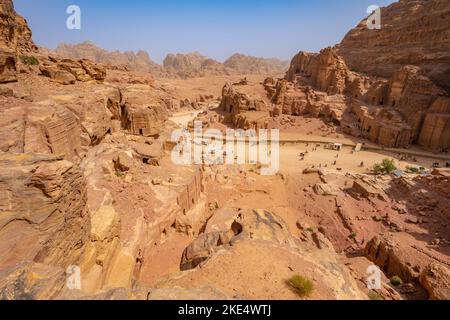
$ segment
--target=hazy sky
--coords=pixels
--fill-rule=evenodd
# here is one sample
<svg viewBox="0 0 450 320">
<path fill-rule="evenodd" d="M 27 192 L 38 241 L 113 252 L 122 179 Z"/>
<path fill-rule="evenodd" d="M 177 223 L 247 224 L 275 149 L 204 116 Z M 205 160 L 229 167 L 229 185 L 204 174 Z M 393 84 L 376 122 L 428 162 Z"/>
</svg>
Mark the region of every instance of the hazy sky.
<svg viewBox="0 0 450 320">
<path fill-rule="evenodd" d="M 338 43 L 349 30 L 356 25 L 366 16 L 366 8 L 372 4 L 384 6 L 395 0 L 210 0 L 163 0 L 159 1 L 145 0 L 122 0 L 14 0 L 16 10 L 27 19 L 32 29 L 34 41 L 40 46 L 55 48 L 60 42 L 77 43 L 89 40 L 108 50 L 147 50 L 154 61 L 161 62 L 168 53 L 185 53 L 195 51 L 222 61 L 235 52 L 264 57 L 274 57 L 289 59 L 300 50 L 313 51 Z M 81 8 L 82 30 L 67 30 L 66 25 L 66 8 L 73 3 Z"/>
</svg>

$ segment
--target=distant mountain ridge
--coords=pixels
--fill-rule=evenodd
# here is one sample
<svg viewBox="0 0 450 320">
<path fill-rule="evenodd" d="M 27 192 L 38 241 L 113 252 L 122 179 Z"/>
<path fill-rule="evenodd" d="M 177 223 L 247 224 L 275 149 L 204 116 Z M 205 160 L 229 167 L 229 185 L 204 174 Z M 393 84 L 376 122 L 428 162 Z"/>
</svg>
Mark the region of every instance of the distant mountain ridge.
<svg viewBox="0 0 450 320">
<path fill-rule="evenodd" d="M 119 51 L 108 51 L 99 47 L 90 41 L 87 41 L 79 44 L 73 45 L 62 43 L 56 48 L 55 53 L 63 57 L 74 59 L 87 59 L 101 63 L 115 65 L 122 65 L 133 71 L 139 71 L 150 72 L 158 75 L 163 72 L 163 67 L 151 60 L 149 55 L 146 51 L 140 50 L 136 52 L 130 51 L 121 52 Z"/>
<path fill-rule="evenodd" d="M 62 43 L 53 51 L 58 55 L 65 58 L 78 59 L 86 58 L 96 62 L 118 66 L 126 66 L 129 70 L 149 72 L 156 76 L 200 77 L 210 75 L 254 74 L 273 74 L 282 73 L 286 71 L 289 65 L 289 61 L 284 61 L 273 58 L 269 59 L 243 55 L 244 54 L 235 54 L 229 58 L 223 63 L 207 57 L 197 52 L 182 54 L 168 54 L 164 60 L 163 65 L 158 64 L 152 60 L 146 51 L 140 50 L 136 52 L 130 51 L 121 52 L 119 51 L 108 51 L 99 47 L 92 42 L 88 41 L 74 45 Z"/>
</svg>

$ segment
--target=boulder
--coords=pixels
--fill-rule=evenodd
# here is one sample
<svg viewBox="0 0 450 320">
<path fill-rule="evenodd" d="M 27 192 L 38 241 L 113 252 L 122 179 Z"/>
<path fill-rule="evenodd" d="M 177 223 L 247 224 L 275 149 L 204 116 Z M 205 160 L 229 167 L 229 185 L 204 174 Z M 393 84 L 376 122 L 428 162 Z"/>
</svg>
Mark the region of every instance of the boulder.
<svg viewBox="0 0 450 320">
<path fill-rule="evenodd" d="M 50 66 L 46 65 L 48 66 L 41 66 L 40 69 L 41 73 L 45 76 L 50 78 L 59 83 L 65 85 L 75 84 L 76 80 L 77 80 L 75 76 L 71 73 L 67 71 L 59 69 L 57 66 Z"/>
<path fill-rule="evenodd" d="M 450 268 L 447 266 L 440 263 L 431 263 L 422 273 L 419 280 L 423 287 L 427 290 L 429 294 L 429 298 L 433 300 L 450 300 Z"/>
</svg>

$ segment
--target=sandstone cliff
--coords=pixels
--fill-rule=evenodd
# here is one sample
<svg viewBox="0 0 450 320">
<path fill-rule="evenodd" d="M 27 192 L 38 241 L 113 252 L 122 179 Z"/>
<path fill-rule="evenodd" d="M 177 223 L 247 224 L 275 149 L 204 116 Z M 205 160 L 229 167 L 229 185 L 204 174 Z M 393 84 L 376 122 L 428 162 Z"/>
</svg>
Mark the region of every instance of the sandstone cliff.
<svg viewBox="0 0 450 320">
<path fill-rule="evenodd" d="M 16 81 L 17 79 L 17 60 L 18 55 L 28 52 L 32 52 L 37 50 L 31 38 L 32 34 L 27 24 L 26 20 L 15 12 L 12 0 L 3 0 L 0 4 L 0 83 Z"/>
<path fill-rule="evenodd" d="M 286 75 L 286 80 L 294 82 L 300 80 L 318 90 L 326 92 L 331 95 L 344 93 L 347 85 L 350 79 L 351 73 L 342 58 L 337 55 L 336 51 L 331 48 L 327 48 L 322 50 L 319 54 L 301 52 L 292 59 L 289 69 Z"/>
<path fill-rule="evenodd" d="M 37 48 L 32 40 L 32 33 L 25 19 L 16 13 L 12 0 L 2 0 L 0 4 L 0 47 L 5 47 L 15 51 L 23 52 L 30 51 L 36 51 Z"/>
<path fill-rule="evenodd" d="M 338 47 L 340 53 L 352 70 L 369 73 L 388 78 L 401 67 L 407 65 L 413 65 L 422 67 L 430 78 L 437 84 L 450 92 L 450 2 L 446 0 L 401 0 L 381 9 L 381 21 L 382 25 L 380 30 L 368 30 L 365 19 L 358 26 L 347 34 Z"/>
</svg>

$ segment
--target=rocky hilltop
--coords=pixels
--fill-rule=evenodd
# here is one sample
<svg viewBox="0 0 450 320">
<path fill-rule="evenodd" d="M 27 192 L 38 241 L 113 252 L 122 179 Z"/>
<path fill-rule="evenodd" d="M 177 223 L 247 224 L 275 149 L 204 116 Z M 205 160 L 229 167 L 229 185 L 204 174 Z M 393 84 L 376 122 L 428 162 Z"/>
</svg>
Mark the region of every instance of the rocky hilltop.
<svg viewBox="0 0 450 320">
<path fill-rule="evenodd" d="M 360 72 L 364 72 L 387 78 L 391 76 L 400 68 L 406 65 L 413 65 L 421 67 L 429 78 L 450 93 L 450 2 L 446 0 L 401 0 L 381 9 L 381 21 L 382 25 L 380 30 L 368 30 L 365 19 L 354 29 L 347 34 L 338 47 L 338 53 L 343 56 L 350 69 Z"/>
<path fill-rule="evenodd" d="M 87 59 L 99 63 L 110 65 L 113 67 L 125 69 L 132 71 L 147 72 L 151 73 L 154 77 L 179 77 L 183 78 L 213 76 L 218 75 L 253 74 L 273 75 L 282 73 L 288 68 L 288 62 L 275 59 L 268 59 L 236 54 L 230 57 L 223 63 L 207 57 L 197 52 L 182 54 L 168 54 L 161 65 L 154 62 L 146 51 L 141 50 L 137 52 L 128 51 L 124 52 L 116 51 L 111 52 L 100 48 L 90 41 L 87 41 L 79 44 L 73 45 L 61 43 L 54 52 L 41 49 L 41 53 L 51 53 L 60 57 L 78 60 L 81 59 Z"/>
<path fill-rule="evenodd" d="M 0 48 L 8 48 L 16 52 L 36 51 L 37 48 L 32 40 L 32 33 L 28 25 L 26 20 L 15 12 L 12 0 L 2 0 L 0 3 L 0 30 L 1 34 L 0 39 Z"/>
<path fill-rule="evenodd" d="M 12 0 L 0 1 L 0 82 L 8 82 L 17 80 L 17 69 L 18 57 L 22 54 L 28 52 L 33 52 L 37 50 L 37 48 L 32 40 L 32 33 L 27 24 L 26 20 L 15 12 Z"/>
<path fill-rule="evenodd" d="M 157 76 L 163 75 L 164 71 L 162 67 L 150 59 L 150 57 L 148 53 L 142 50 L 136 52 L 128 51 L 124 52 L 116 51 L 110 52 L 101 48 L 100 48 L 90 41 L 87 41 L 80 44 L 72 45 L 62 43 L 56 48 L 55 53 L 62 57 L 73 59 L 88 59 L 92 61 L 100 63 L 126 67 L 129 70 L 136 71 L 149 72 Z"/>
<path fill-rule="evenodd" d="M 237 53 L 228 58 L 224 63 L 225 67 L 236 70 L 244 74 L 278 74 L 285 71 L 288 67 L 289 64 L 288 61 L 282 61 L 274 58 L 270 59 L 255 57 Z"/>
<path fill-rule="evenodd" d="M 177 75 L 184 78 L 202 76 L 209 75 L 226 74 L 230 74 L 233 70 L 228 70 L 219 62 L 215 60 L 206 57 L 197 52 L 185 54 L 168 54 L 164 60 L 163 63 L 164 68 L 169 72 Z"/>
<path fill-rule="evenodd" d="M 208 58 L 196 52 L 188 54 L 169 54 L 164 61 L 164 67 L 171 72 L 176 73 L 182 76 L 199 75 L 218 75 L 222 74 L 226 75 L 237 74 L 262 74 L 266 75 L 273 74 L 280 74 L 285 71 L 287 67 L 287 63 L 276 59 L 268 59 L 249 56 L 239 54 L 235 54 L 229 58 L 223 63 Z"/>
</svg>

